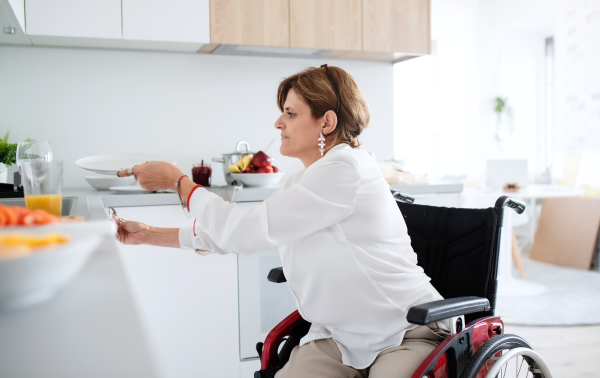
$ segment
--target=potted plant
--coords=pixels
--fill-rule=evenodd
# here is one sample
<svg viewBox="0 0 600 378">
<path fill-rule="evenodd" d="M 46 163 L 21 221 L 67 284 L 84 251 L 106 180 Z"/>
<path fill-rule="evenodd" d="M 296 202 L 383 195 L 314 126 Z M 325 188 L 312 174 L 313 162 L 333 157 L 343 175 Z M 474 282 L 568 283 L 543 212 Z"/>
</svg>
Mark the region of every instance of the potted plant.
<svg viewBox="0 0 600 378">
<path fill-rule="evenodd" d="M 5 183 L 7 182 L 8 165 L 9 166 L 16 163 L 16 155 L 17 143 L 9 143 L 8 140 L 9 136 L 9 132 L 7 131 L 4 138 L 0 138 L 0 182 Z"/>
<path fill-rule="evenodd" d="M 495 139 L 500 149 L 502 150 L 503 145 L 512 135 L 514 131 L 514 122 L 512 110 L 511 106 L 508 103 L 508 98 L 496 97 L 494 99 L 494 112 L 496 116 L 496 128 Z"/>
</svg>

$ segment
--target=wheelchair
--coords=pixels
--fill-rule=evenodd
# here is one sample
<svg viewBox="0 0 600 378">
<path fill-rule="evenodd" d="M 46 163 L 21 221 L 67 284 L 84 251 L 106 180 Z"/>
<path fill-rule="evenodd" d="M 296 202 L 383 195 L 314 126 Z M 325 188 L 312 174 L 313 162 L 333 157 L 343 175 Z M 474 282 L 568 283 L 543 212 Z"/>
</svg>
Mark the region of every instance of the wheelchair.
<svg viewBox="0 0 600 378">
<path fill-rule="evenodd" d="M 498 283 L 497 276 L 502 226 L 505 206 L 521 214 L 525 209 L 525 203 L 506 196 L 499 197 L 493 207 L 482 209 L 450 208 L 414 204 L 414 197 L 395 190 L 391 191 L 406 222 L 412 246 L 418 257 L 418 263 L 431 279 L 431 283 L 445 299 L 410 307 L 406 318 L 411 324 L 424 325 L 449 318 L 453 328 L 448 337 L 438 345 L 413 374 L 413 378 L 435 377 L 440 378 L 509 377 L 532 376 L 538 378 L 551 377 L 548 366 L 523 338 L 512 334 L 506 334 L 504 324 L 500 317 L 495 315 L 495 309 Z M 296 310 L 273 328 L 264 341 L 257 344 L 257 350 L 261 360 L 261 370 L 255 372 L 254 378 L 272 378 L 288 361 L 292 350 L 309 330 L 310 325 Z M 286 281 L 281 268 L 274 268 L 268 275 L 269 281 L 280 283 Z"/>
</svg>

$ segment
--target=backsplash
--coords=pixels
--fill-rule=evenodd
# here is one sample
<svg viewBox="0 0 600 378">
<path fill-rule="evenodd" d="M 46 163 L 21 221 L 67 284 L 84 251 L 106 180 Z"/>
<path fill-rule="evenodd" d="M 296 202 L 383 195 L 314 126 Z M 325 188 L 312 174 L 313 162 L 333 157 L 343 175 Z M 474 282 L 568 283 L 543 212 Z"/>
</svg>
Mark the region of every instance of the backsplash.
<svg viewBox="0 0 600 378">
<path fill-rule="evenodd" d="M 76 167 L 74 161 L 82 157 L 118 153 L 141 153 L 172 157 L 185 172 L 190 173 L 193 164 L 234 151 L 237 141 L 246 140 L 254 151 L 265 149 L 272 140 L 276 139 L 267 152 L 275 159 L 273 164 L 289 174 L 302 169 L 300 162 L 279 155 L 279 133 L 273 126 L 279 114 L 275 99 L 278 84 L 285 77 L 308 67 L 326 63 L 342 67 L 355 77 L 369 104 L 371 111 L 371 125 L 363 134 L 363 148 L 374 153 L 380 162 L 393 156 L 393 67 L 390 63 L 338 60 L 322 60 L 219 56 L 196 54 L 37 47 L 18 47 L 0 46 L 0 132 L 9 129 L 12 142 L 28 138 L 50 140 L 55 158 L 65 161 L 65 187 L 86 187 L 85 176 L 95 174 Z M 213 185 L 225 185 L 220 163 L 213 163 Z M 9 171 L 9 182 L 13 170 L 12 166 Z"/>
</svg>

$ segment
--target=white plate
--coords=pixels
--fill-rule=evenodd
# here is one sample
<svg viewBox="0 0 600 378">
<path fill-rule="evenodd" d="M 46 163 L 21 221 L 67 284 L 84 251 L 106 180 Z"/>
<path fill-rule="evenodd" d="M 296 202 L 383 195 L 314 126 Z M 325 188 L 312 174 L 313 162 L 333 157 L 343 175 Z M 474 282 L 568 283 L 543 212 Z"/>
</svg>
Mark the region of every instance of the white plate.
<svg viewBox="0 0 600 378">
<path fill-rule="evenodd" d="M 115 186 L 109 187 L 109 190 L 114 191 L 126 193 L 154 193 L 151 191 L 149 191 L 142 188 L 138 185 L 133 185 L 135 186 Z"/>
<path fill-rule="evenodd" d="M 115 175 L 121 170 L 150 161 L 166 161 L 175 164 L 177 160 L 168 159 L 151 155 L 137 154 L 117 154 L 113 155 L 100 155 L 78 159 L 75 163 L 78 167 L 98 173 L 110 175 Z"/>
<path fill-rule="evenodd" d="M 103 175 L 101 176 L 86 176 L 85 179 L 91 186 L 97 190 L 109 190 L 110 187 L 117 186 L 132 186 L 137 184 L 133 176 L 121 177 Z"/>
</svg>

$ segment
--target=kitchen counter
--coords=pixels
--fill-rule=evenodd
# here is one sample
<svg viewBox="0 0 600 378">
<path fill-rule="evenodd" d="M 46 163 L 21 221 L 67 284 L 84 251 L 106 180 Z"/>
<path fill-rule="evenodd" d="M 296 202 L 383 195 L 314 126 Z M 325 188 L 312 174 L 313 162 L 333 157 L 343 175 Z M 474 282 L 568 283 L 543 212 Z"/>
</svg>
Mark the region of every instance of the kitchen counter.
<svg viewBox="0 0 600 378">
<path fill-rule="evenodd" d="M 431 194 L 454 193 L 459 193 L 463 191 L 464 185 L 460 183 L 432 183 L 430 184 L 415 184 L 393 185 L 390 186 L 391 189 L 399 190 L 406 193 L 415 195 L 420 194 Z"/>
<path fill-rule="evenodd" d="M 0 377 L 44 377 L 48 378 L 81 377 L 93 378 L 120 377 L 158 377 L 148 345 L 122 263 L 117 252 L 115 241 L 112 236 L 112 231 L 108 230 L 105 239 L 79 274 L 54 297 L 48 301 L 24 308 L 0 312 Z"/>
<path fill-rule="evenodd" d="M 114 207 L 131 206 L 153 206 L 176 205 L 181 203 L 176 194 L 171 192 L 165 192 L 134 194 L 125 194 L 113 191 L 98 191 L 90 187 L 81 188 L 66 188 L 63 192 L 64 197 L 74 199 L 70 215 L 82 216 L 86 219 L 91 220 L 102 219 L 108 215 L 105 209 L 110 206 Z M 463 184 L 455 183 L 434 183 L 430 184 L 391 185 L 390 188 L 402 191 L 406 193 L 423 197 L 423 195 L 458 194 L 463 191 Z M 247 202 L 262 201 L 275 191 L 275 188 L 229 187 L 207 187 L 208 191 L 222 192 L 224 188 L 229 188 L 232 192 L 231 202 Z"/>
<path fill-rule="evenodd" d="M 122 248 L 112 236 L 113 231 L 107 232 L 107 236 L 78 275 L 51 300 L 30 307 L 0 312 L 0 377 L 25 377 L 148 378 L 172 376 L 163 372 L 164 364 L 147 329 L 148 325 L 124 260 Z M 109 191 L 97 191 L 92 188 L 65 188 L 62 196 L 72 200 L 70 215 L 82 216 L 87 220 L 96 221 L 107 220 L 107 227 L 113 226 L 108 219 L 107 206 L 123 208 L 157 206 L 174 207 L 173 212 L 177 218 L 186 219 L 181 212 L 178 196 L 174 193 L 125 194 Z M 174 263 L 181 264 L 181 259 L 188 261 L 183 265 L 199 272 L 202 278 L 201 287 L 224 278 L 220 275 L 225 269 L 232 278 L 236 278 L 236 256 L 219 256 L 215 259 L 201 258 L 188 251 L 181 251 L 171 258 Z M 230 359 L 225 362 L 230 366 L 222 371 L 233 377 L 231 369 L 238 370 L 239 356 L 237 341 L 237 308 L 228 315 L 213 313 L 222 319 L 232 318 L 227 322 L 228 333 L 211 318 L 203 323 L 201 317 L 195 331 L 186 333 L 195 340 L 197 345 L 210 337 L 208 327 L 220 331 L 218 336 L 232 346 L 232 352 L 221 352 Z M 240 202 L 262 200 L 272 193 L 274 189 L 233 190 L 232 200 Z M 237 281 L 233 279 L 226 285 L 233 294 L 232 304 L 237 303 Z M 203 294 L 196 295 L 204 313 L 212 314 L 205 306 L 212 306 L 202 299 Z M 219 292 L 211 289 L 210 303 L 220 303 Z M 218 361 L 214 351 L 206 351 L 203 358 Z M 194 372 L 181 372 L 178 376 L 192 376 Z M 10 204 L 18 204 L 22 199 L 10 199 Z M 170 314 L 175 320 L 179 314 Z M 203 360 L 194 357 L 201 365 Z"/>
<path fill-rule="evenodd" d="M 133 194 L 128 194 L 112 191 L 98 191 L 89 187 L 82 188 L 67 188 L 63 190 L 63 197 L 72 199 L 73 203 L 70 215 L 82 216 L 88 220 L 94 220 L 103 219 L 108 216 L 105 208 L 110 207 L 135 206 L 153 206 L 176 205 L 180 204 L 178 196 L 172 192 L 164 192 Z M 231 198 L 226 198 L 234 202 L 247 202 L 262 201 L 275 191 L 275 188 L 251 188 L 233 187 L 206 187 L 205 189 L 225 197 L 229 195 L 224 192 L 230 192 Z"/>
<path fill-rule="evenodd" d="M 237 256 L 218 256 L 200 257 L 187 251 L 154 247 L 122 246 L 109 234 L 77 277 L 59 292 L 52 300 L 28 308 L 0 313 L 0 377 L 87 377 L 136 378 L 212 376 L 238 376 L 236 370 L 244 377 L 258 367 L 258 360 L 240 361 L 239 351 L 237 277 L 238 263 Z M 120 208 L 121 215 L 153 224 L 163 221 L 169 223 L 190 221 L 181 214 L 179 197 L 174 193 L 125 194 L 88 188 L 66 188 L 62 196 L 72 199 L 71 215 L 83 216 L 87 220 L 100 221 L 108 218 L 107 206 Z M 426 199 L 437 194 L 460 194 L 462 185 L 413 185 L 392 187 Z M 275 189 L 234 189 L 232 199 L 237 202 L 261 201 Z M 162 206 L 159 213 L 150 206 Z M 176 348 L 184 348 L 182 352 L 173 353 Z M 134 216 L 147 214 L 147 219 Z M 188 306 L 190 311 L 177 310 Z M 140 295 L 150 291 L 151 296 Z M 106 224 L 115 226 L 108 219 Z M 136 273 L 129 270 L 136 266 Z"/>
<path fill-rule="evenodd" d="M 457 183 L 434 183 L 430 184 L 417 184 L 395 185 L 391 185 L 390 188 L 415 196 L 415 203 L 420 204 L 434 206 L 457 207 L 461 207 L 462 193 L 464 188 L 463 184 Z"/>
</svg>

